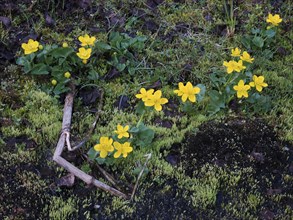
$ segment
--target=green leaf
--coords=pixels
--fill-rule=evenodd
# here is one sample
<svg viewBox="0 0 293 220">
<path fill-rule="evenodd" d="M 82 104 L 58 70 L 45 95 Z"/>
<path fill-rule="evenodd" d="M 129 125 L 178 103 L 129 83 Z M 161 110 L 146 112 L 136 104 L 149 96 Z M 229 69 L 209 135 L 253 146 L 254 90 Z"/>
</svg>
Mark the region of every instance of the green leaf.
<svg viewBox="0 0 293 220">
<path fill-rule="evenodd" d="M 260 29 L 256 29 L 254 27 L 251 31 L 252 34 L 256 34 L 260 33 Z"/>
<path fill-rule="evenodd" d="M 17 64 L 22 66 L 25 68 L 23 68 L 25 73 L 29 73 L 30 72 L 32 67 L 30 61 L 25 57 L 21 57 L 17 59 L 16 62 Z"/>
<path fill-rule="evenodd" d="M 106 50 L 110 50 L 112 47 L 108 44 L 103 42 L 99 42 L 99 41 L 94 45 L 100 50 L 105 51 Z"/>
<path fill-rule="evenodd" d="M 254 45 L 260 48 L 262 48 L 264 46 L 264 42 L 263 38 L 255 36 L 252 41 Z"/>
<path fill-rule="evenodd" d="M 129 130 L 130 133 L 138 133 L 139 132 L 139 128 L 135 127 L 131 127 Z"/>
<path fill-rule="evenodd" d="M 248 36 L 243 36 L 241 40 L 241 42 L 245 48 L 250 49 L 251 47 L 251 38 Z"/>
<path fill-rule="evenodd" d="M 272 30 L 274 29 L 270 29 L 265 31 L 265 35 L 269 38 L 273 38 L 276 34 L 276 31 Z"/>
<path fill-rule="evenodd" d="M 87 153 L 89 157 L 90 160 L 94 160 L 96 157 L 98 153 L 99 152 L 95 151 L 93 147 L 92 148 L 91 147 Z"/>
<path fill-rule="evenodd" d="M 274 52 L 268 49 L 266 49 L 262 52 L 262 56 L 267 59 L 269 59 L 273 58 Z"/>
<path fill-rule="evenodd" d="M 145 106 L 143 101 L 140 101 L 137 106 L 136 109 L 136 113 L 140 115 L 142 115 L 146 109 L 146 106 Z"/>
<path fill-rule="evenodd" d="M 50 52 L 50 56 L 51 55 L 56 58 L 61 58 L 61 57 L 65 58 L 69 56 L 70 54 L 74 52 L 74 50 L 72 48 L 68 47 L 66 48 L 61 47 L 54 49 Z"/>
<path fill-rule="evenodd" d="M 89 71 L 89 74 L 87 78 L 91 80 L 98 80 L 99 79 L 99 75 L 98 72 L 92 69 L 92 70 Z"/>
<path fill-rule="evenodd" d="M 106 159 L 104 158 L 97 157 L 95 160 L 98 164 L 103 165 L 101 164 L 105 163 Z"/>
<path fill-rule="evenodd" d="M 141 122 L 137 128 L 138 130 L 134 130 L 138 132 L 133 133 L 134 139 L 135 144 L 141 147 L 145 147 L 151 144 L 154 137 L 154 131 L 146 126 L 142 123 Z"/>
<path fill-rule="evenodd" d="M 34 65 L 31 70 L 30 73 L 34 75 L 46 75 L 50 72 L 48 72 L 48 68 L 45 64 L 41 63 Z"/>
<path fill-rule="evenodd" d="M 116 67 L 118 71 L 122 72 L 126 67 L 126 65 L 121 63 L 118 64 L 114 67 Z"/>
<path fill-rule="evenodd" d="M 195 108 L 194 110 L 194 105 L 190 102 L 185 102 L 183 105 L 183 106 L 182 110 L 187 113 L 190 113 L 194 112 Z"/>
<path fill-rule="evenodd" d="M 209 94 L 210 100 L 210 102 L 207 108 L 207 110 L 210 114 L 214 114 L 219 111 L 220 111 L 221 108 L 225 108 L 225 100 L 224 95 L 220 94 L 219 92 L 215 90 L 211 90 L 208 94 Z"/>
<path fill-rule="evenodd" d="M 206 89 L 205 85 L 202 84 L 198 84 L 195 86 L 200 88 L 200 93 L 196 95 L 197 97 L 197 101 L 199 102 L 203 100 L 206 90 Z"/>
</svg>

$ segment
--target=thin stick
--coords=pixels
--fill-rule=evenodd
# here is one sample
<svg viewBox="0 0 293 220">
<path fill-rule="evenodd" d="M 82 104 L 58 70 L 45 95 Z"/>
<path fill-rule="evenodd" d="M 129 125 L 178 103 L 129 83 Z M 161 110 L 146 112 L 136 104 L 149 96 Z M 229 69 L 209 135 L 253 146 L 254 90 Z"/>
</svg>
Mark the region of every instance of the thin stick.
<svg viewBox="0 0 293 220">
<path fill-rule="evenodd" d="M 147 157 L 142 169 L 140 172 L 135 185 L 132 192 L 130 200 L 133 200 L 135 193 L 137 189 L 140 178 L 141 178 L 144 171 L 146 167 L 148 162 L 152 155 L 151 154 L 151 153 L 144 155 Z"/>
<path fill-rule="evenodd" d="M 54 153 L 53 160 L 62 167 L 74 175 L 88 184 L 92 184 L 96 186 L 96 187 L 104 190 L 116 196 L 122 197 L 123 198 L 128 199 L 128 196 L 125 194 L 116 189 L 111 187 L 104 183 L 97 180 L 93 177 L 87 174 L 76 167 L 61 157 L 65 144 L 66 138 L 67 140 L 67 135 L 70 131 L 71 122 L 73 106 L 74 93 L 72 92 L 67 94 L 65 101 L 63 113 L 62 132 L 61 134 Z"/>
<path fill-rule="evenodd" d="M 111 175 L 105 170 L 100 166 L 98 164 L 94 164 L 99 170 L 108 181 L 114 186 L 118 189 L 121 190 L 117 183 L 116 182 L 115 178 Z M 89 159 L 87 155 L 83 154 L 83 158 L 84 156 L 85 158 L 89 163 L 93 164 L 93 162 Z"/>
<path fill-rule="evenodd" d="M 88 133 L 84 139 L 82 141 L 72 148 L 69 141 L 69 137 L 70 133 L 67 133 L 67 140 L 66 138 L 67 146 L 69 151 L 73 151 L 83 146 L 90 138 L 93 132 L 96 127 L 97 122 L 99 119 L 101 111 L 103 104 L 104 92 L 101 88 L 100 100 L 97 112 L 96 111 L 95 119 Z"/>
</svg>

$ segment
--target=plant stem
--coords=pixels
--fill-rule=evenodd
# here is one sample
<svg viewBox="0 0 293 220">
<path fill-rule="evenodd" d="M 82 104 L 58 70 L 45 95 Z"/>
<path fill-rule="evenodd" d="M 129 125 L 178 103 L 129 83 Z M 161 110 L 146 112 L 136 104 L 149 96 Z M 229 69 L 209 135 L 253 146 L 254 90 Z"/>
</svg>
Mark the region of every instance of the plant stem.
<svg viewBox="0 0 293 220">
<path fill-rule="evenodd" d="M 136 126 L 137 127 L 140 125 L 145 114 L 145 110 L 144 110 Z"/>
</svg>

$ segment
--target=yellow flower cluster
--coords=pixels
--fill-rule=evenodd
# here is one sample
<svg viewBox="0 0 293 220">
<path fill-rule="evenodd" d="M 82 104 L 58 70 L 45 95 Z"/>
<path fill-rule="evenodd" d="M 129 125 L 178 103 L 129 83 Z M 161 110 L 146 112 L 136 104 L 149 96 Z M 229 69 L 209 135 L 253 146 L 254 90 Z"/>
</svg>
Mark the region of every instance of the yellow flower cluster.
<svg viewBox="0 0 293 220">
<path fill-rule="evenodd" d="M 154 92 L 154 89 L 152 89 L 146 90 L 145 88 L 141 88 L 140 91 L 140 93 L 136 95 L 136 98 L 141 99 L 143 100 L 145 106 L 151 107 L 153 106 L 157 112 L 162 110 L 162 105 L 168 103 L 168 99 L 160 97 L 162 96 L 162 94 L 161 90 L 158 90 Z"/>
<path fill-rule="evenodd" d="M 241 51 L 242 50 L 237 47 L 231 50 L 231 56 L 233 57 L 237 57 L 241 58 L 238 61 L 232 60 L 228 62 L 225 60 L 223 64 L 226 68 L 227 73 L 230 74 L 235 71 L 240 72 L 246 68 L 243 64 L 243 62 L 250 63 L 252 63 L 254 60 L 247 51 L 244 51 L 241 55 Z M 244 97 L 247 98 L 248 96 L 248 90 L 252 89 L 251 88 L 251 87 L 255 87 L 258 92 L 261 92 L 263 88 L 268 86 L 268 84 L 264 82 L 264 76 L 259 76 L 254 75 L 253 77 L 253 81 L 248 84 L 245 84 L 244 80 L 240 80 L 237 85 L 233 86 L 233 88 L 237 93 L 237 97 L 240 98 Z"/>
<path fill-rule="evenodd" d="M 196 94 L 199 94 L 200 92 L 200 88 L 198 87 L 193 87 L 193 86 L 191 82 L 187 82 L 185 86 L 184 85 L 181 81 L 178 85 L 179 89 L 178 90 L 174 90 L 174 93 L 181 97 L 182 101 L 185 102 L 186 102 L 187 98 L 190 102 L 196 102 Z"/>
<path fill-rule="evenodd" d="M 229 74 L 235 71 L 237 72 L 241 72 L 243 70 L 247 68 L 243 65 L 243 62 L 252 63 L 254 59 L 250 55 L 247 51 L 244 51 L 241 56 L 241 49 L 240 49 L 237 47 L 231 50 L 231 56 L 234 57 L 239 57 L 240 59 L 238 62 L 233 60 L 229 61 L 230 62 L 224 61 L 223 65 L 227 68 L 226 69 L 227 73 Z"/>
<path fill-rule="evenodd" d="M 258 92 L 261 92 L 263 88 L 268 86 L 268 84 L 264 82 L 264 76 L 260 76 L 258 77 L 255 75 L 253 75 L 253 81 L 248 84 L 250 85 L 245 85 L 243 80 L 240 80 L 238 83 L 238 85 L 236 85 L 232 88 L 237 92 L 237 98 L 241 98 L 243 97 L 247 98 L 248 96 L 248 91 L 251 87 L 255 87 Z"/>
<path fill-rule="evenodd" d="M 126 142 L 122 144 L 118 142 L 113 142 L 113 140 L 112 138 L 104 137 L 104 136 L 100 138 L 100 143 L 95 145 L 94 147 L 95 151 L 99 151 L 100 153 L 100 157 L 102 158 L 106 158 L 108 154 L 108 153 L 112 153 L 116 148 L 116 152 L 114 154 L 114 158 L 119 158 L 122 154 L 123 158 L 125 158 L 129 155 L 127 154 L 133 151 L 133 149 L 130 145 L 130 142 Z"/>
<path fill-rule="evenodd" d="M 89 58 L 90 58 L 92 52 L 92 48 L 85 48 L 89 46 L 94 46 L 94 44 L 96 40 L 96 38 L 92 36 L 91 38 L 88 34 L 83 35 L 85 36 L 81 36 L 78 38 L 81 43 L 82 48 L 79 48 L 79 52 L 77 53 L 76 53 L 79 58 L 83 60 L 81 61 L 85 64 L 87 63 Z"/>
<path fill-rule="evenodd" d="M 115 141 L 114 143 L 112 138 L 104 137 L 104 136 L 100 138 L 100 143 L 95 145 L 94 148 L 95 151 L 99 151 L 100 153 L 100 157 L 102 158 L 106 158 L 108 154 L 108 153 L 112 153 L 115 149 L 116 151 L 114 154 L 114 158 L 119 158 L 122 154 L 123 158 L 125 158 L 129 155 L 127 154 L 133 151 L 133 149 L 130 145 L 130 142 L 120 143 Z M 115 133 L 118 134 L 118 138 L 120 139 L 124 137 L 128 138 L 129 136 L 129 132 L 128 134 L 129 127 L 128 125 L 124 127 L 119 124 L 117 126 L 117 130 L 115 130 Z"/>
</svg>

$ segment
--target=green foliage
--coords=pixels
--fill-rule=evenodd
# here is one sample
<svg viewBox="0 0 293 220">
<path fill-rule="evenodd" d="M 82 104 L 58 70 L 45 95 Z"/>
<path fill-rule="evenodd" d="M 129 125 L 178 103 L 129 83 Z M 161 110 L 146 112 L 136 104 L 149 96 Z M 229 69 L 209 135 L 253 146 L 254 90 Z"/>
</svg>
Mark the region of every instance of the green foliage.
<svg viewBox="0 0 293 220">
<path fill-rule="evenodd" d="M 133 38 L 127 35 L 116 32 L 111 32 L 109 36 L 108 42 L 97 41 L 94 45 L 83 47 L 81 48 L 91 49 L 90 58 L 83 59 L 76 53 L 77 48 L 69 47 L 61 47 L 56 44 L 50 45 L 45 45 L 38 49 L 38 51 L 19 57 L 16 62 L 19 65 L 23 67 L 24 73 L 39 76 L 39 79 L 47 79 L 48 81 L 52 81 L 53 87 L 46 84 L 42 87 L 46 92 L 51 93 L 57 96 L 70 90 L 69 86 L 71 82 L 76 85 L 85 85 L 90 83 L 94 83 L 98 81 L 101 73 L 105 74 L 105 70 L 108 71 L 112 68 L 116 68 L 120 73 L 125 72 L 134 75 L 137 62 L 135 55 L 144 48 L 144 43 L 147 39 L 146 37 L 140 35 Z M 65 75 L 66 71 L 70 73 L 69 77 Z M 40 78 L 43 74 L 46 78 Z M 104 69 L 102 72 L 100 68 Z"/>
<path fill-rule="evenodd" d="M 259 29 L 253 29 L 251 30 L 251 34 L 247 34 L 242 37 L 241 41 L 243 45 L 247 50 L 252 50 L 255 55 L 256 56 L 261 57 L 265 59 L 271 59 L 273 56 L 275 52 L 276 44 L 277 43 L 275 37 L 277 33 L 277 28 L 274 27 L 267 30 L 265 28 Z"/>
<path fill-rule="evenodd" d="M 141 122 L 136 126 L 131 128 L 129 131 L 133 136 L 133 143 L 137 145 L 137 146 L 144 147 L 150 147 L 150 145 L 152 142 L 155 134 L 153 130 L 146 126 Z"/>
</svg>

